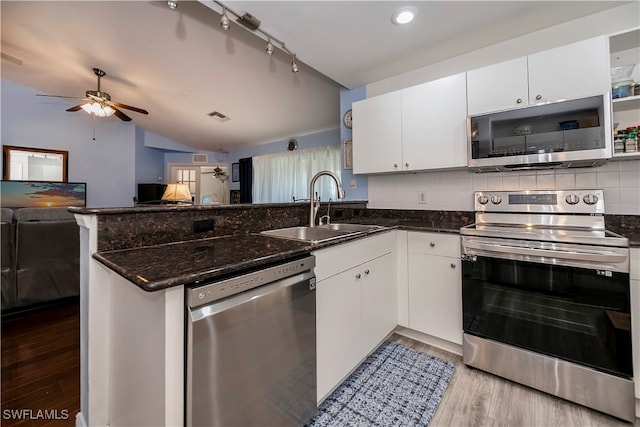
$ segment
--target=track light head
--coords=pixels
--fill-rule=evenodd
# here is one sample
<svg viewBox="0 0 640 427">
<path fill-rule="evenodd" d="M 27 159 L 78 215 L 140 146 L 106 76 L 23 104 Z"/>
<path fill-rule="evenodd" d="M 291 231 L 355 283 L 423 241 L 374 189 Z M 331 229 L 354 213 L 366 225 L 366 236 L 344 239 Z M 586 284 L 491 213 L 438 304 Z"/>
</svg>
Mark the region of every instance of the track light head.
<svg viewBox="0 0 640 427">
<path fill-rule="evenodd" d="M 178 0 L 168 0 L 167 3 L 168 7 L 173 10 L 175 10 L 178 6 Z"/>
<path fill-rule="evenodd" d="M 272 55 L 274 52 L 274 47 L 271 41 L 271 38 L 269 38 L 266 47 L 266 52 L 268 55 Z"/>
<path fill-rule="evenodd" d="M 296 55 L 294 53 L 292 56 L 292 72 L 295 73 L 299 72 L 299 69 L 295 59 L 296 59 Z"/>
<path fill-rule="evenodd" d="M 227 7 L 223 8 L 223 13 L 220 20 L 220 25 L 223 30 L 226 31 L 230 28 L 230 22 L 228 17 L 227 15 L 226 8 Z"/>
</svg>

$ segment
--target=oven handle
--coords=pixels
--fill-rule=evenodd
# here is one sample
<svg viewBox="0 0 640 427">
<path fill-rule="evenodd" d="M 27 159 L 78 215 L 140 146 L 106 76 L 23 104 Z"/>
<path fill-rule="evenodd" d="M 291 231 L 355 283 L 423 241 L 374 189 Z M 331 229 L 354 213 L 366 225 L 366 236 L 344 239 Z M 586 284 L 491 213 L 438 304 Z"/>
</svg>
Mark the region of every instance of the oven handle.
<svg viewBox="0 0 640 427">
<path fill-rule="evenodd" d="M 537 257 L 551 257 L 559 259 L 563 259 L 579 261 L 585 261 L 603 263 L 620 263 L 625 262 L 627 258 L 625 255 L 619 254 L 585 251 L 563 251 L 545 249 L 525 248 L 500 244 L 494 244 L 478 242 L 472 242 L 466 241 L 463 245 L 468 248 L 495 253 L 514 254 Z"/>
</svg>

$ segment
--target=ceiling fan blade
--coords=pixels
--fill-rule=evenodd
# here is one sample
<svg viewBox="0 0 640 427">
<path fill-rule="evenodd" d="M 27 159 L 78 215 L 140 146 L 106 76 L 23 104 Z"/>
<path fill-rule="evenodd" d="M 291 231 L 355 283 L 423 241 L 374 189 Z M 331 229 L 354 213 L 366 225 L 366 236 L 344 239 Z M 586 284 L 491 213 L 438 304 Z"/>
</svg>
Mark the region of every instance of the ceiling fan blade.
<svg viewBox="0 0 640 427">
<path fill-rule="evenodd" d="M 127 109 L 136 112 L 143 114 L 150 114 L 146 110 L 139 108 L 131 106 L 112 101 L 107 102 L 115 107 Z"/>
<path fill-rule="evenodd" d="M 122 112 L 116 108 L 114 108 L 115 112 L 114 114 L 119 118 L 124 121 L 131 121 L 132 119 Z"/>
<path fill-rule="evenodd" d="M 65 98 L 74 99 L 84 99 L 83 97 L 71 96 L 50 95 L 42 94 L 35 94 L 36 96 L 49 97 Z"/>
<path fill-rule="evenodd" d="M 81 107 L 85 104 L 80 104 L 65 110 L 68 112 L 73 112 L 78 111 L 83 108 Z"/>
</svg>

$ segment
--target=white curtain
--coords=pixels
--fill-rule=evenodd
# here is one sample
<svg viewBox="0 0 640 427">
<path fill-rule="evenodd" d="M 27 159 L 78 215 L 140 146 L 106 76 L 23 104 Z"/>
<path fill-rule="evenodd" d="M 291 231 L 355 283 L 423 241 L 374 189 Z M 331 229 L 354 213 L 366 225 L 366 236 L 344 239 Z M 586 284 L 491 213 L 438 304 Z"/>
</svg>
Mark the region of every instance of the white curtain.
<svg viewBox="0 0 640 427">
<path fill-rule="evenodd" d="M 340 178 L 341 164 L 341 154 L 340 145 L 334 145 L 258 156 L 252 157 L 253 167 L 253 186 L 252 191 L 253 203 L 282 203 L 291 202 L 295 199 L 309 199 L 309 189 L 310 181 L 317 172 L 325 170 L 333 172 Z M 329 176 L 321 176 L 315 186 L 315 190 L 324 202 L 330 199 L 337 200 L 337 192 L 335 184 Z"/>
</svg>

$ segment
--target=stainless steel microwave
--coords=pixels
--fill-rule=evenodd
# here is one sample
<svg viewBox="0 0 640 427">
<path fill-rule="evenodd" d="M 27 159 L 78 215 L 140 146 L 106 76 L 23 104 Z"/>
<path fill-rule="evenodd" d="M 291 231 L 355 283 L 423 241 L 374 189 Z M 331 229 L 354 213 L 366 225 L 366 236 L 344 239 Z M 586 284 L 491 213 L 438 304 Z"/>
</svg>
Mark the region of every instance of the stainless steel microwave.
<svg viewBox="0 0 640 427">
<path fill-rule="evenodd" d="M 504 111 L 471 116 L 467 117 L 468 167 L 478 172 L 576 167 L 590 167 L 603 165 L 611 156 L 612 147 L 611 104 L 610 93 L 602 95 L 556 102 Z"/>
</svg>

